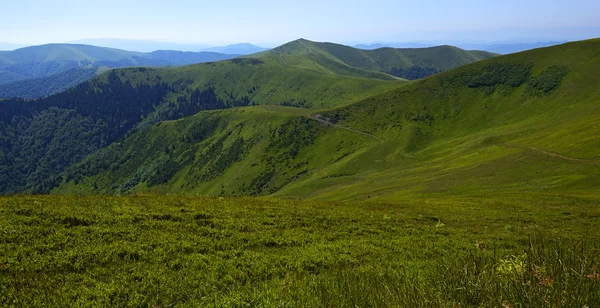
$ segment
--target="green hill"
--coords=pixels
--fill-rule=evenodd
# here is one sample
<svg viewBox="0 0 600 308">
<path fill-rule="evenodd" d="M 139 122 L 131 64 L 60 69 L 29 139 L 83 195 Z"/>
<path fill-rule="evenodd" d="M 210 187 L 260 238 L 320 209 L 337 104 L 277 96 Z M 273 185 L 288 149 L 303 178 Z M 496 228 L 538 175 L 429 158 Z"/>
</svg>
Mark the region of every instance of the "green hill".
<svg viewBox="0 0 600 308">
<path fill-rule="evenodd" d="M 258 57 L 277 57 L 281 64 L 310 69 L 320 72 L 351 76 L 358 76 L 365 75 L 364 71 L 385 73 L 383 74 L 370 73 L 369 78 L 390 79 L 389 75 L 411 80 L 423 78 L 444 71 L 496 56 L 496 54 L 480 51 L 467 51 L 451 46 L 441 46 L 429 48 L 400 49 L 388 48 L 383 48 L 375 50 L 363 50 L 333 43 L 320 43 L 300 39 L 274 49 L 253 56 Z"/>
<path fill-rule="evenodd" d="M 423 194 L 484 194 L 526 192 L 591 192 L 600 187 L 598 125 L 599 111 L 596 72 L 600 63 L 600 41 L 594 40 L 567 44 L 488 60 L 444 73 L 367 99 L 355 104 L 310 116 L 314 111 L 289 108 L 251 107 L 199 114 L 191 118 L 157 124 L 95 154 L 66 173 L 65 181 L 57 192 L 98 192 L 123 193 L 139 191 L 186 192 L 221 195 L 274 193 L 279 196 L 341 200 L 369 198 L 392 199 Z"/>
</svg>

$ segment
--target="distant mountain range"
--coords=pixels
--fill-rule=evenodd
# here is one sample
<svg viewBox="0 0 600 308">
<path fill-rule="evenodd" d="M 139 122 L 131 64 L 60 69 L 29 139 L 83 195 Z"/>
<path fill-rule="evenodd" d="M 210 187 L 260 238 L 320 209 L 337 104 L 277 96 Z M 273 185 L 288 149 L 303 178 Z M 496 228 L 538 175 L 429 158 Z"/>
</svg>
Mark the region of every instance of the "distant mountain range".
<svg viewBox="0 0 600 308">
<path fill-rule="evenodd" d="M 418 43 L 414 43 L 409 42 L 405 43 L 384 43 L 366 44 L 362 44 L 354 45 L 353 47 L 360 49 L 367 50 L 373 50 L 381 48 L 424 48 L 431 47 L 435 46 L 431 44 Z"/>
<path fill-rule="evenodd" d="M 551 42 L 522 43 L 491 44 L 487 45 L 477 45 L 477 44 L 469 46 L 467 45 L 460 47 L 464 48 L 475 49 L 479 49 L 488 51 L 500 54 L 510 54 L 529 50 L 533 49 L 553 46 L 562 44 L 567 42 L 565 41 L 553 41 Z"/>
<path fill-rule="evenodd" d="M 71 44 L 80 44 L 119 49 L 140 52 L 150 52 L 158 50 L 167 50 L 188 51 L 197 52 L 209 47 L 209 45 L 201 44 L 191 44 L 177 43 L 142 40 L 119 39 L 109 38 L 104 38 L 100 39 L 85 39 L 67 42 Z"/>
<path fill-rule="evenodd" d="M 242 43 L 223 46 L 212 46 L 204 44 L 189 44 L 164 42 L 141 40 L 115 39 L 108 38 L 104 39 L 85 39 L 67 42 L 73 44 L 79 44 L 92 45 L 102 47 L 112 48 L 140 52 L 152 52 L 158 50 L 173 50 L 199 52 L 197 51 L 213 52 L 232 55 L 246 55 L 264 51 L 269 49 L 246 43 Z"/>
<path fill-rule="evenodd" d="M 48 44 L 50 45 L 35 46 L 9 51 L 0 52 L 0 98 L 14 97 L 33 98 L 44 96 L 59 92 L 90 78 L 98 72 L 102 72 L 107 69 L 136 66 L 177 66 L 218 61 L 233 58 L 237 56 L 211 52 L 189 52 L 161 50 L 148 53 L 143 53 L 86 45 L 62 44 Z"/>
<path fill-rule="evenodd" d="M 0 42 L 0 51 L 7 51 L 14 50 L 20 48 L 26 47 L 27 45 L 20 44 L 16 44 Z"/>
<path fill-rule="evenodd" d="M 213 47 L 202 50 L 204 51 L 208 51 L 221 53 L 226 54 L 248 55 L 264 51 L 269 50 L 268 48 L 263 48 L 252 44 L 246 43 L 239 44 L 235 44 L 219 47 Z"/>
<path fill-rule="evenodd" d="M 467 50 L 482 50 L 499 54 L 509 54 L 533 49 L 537 48 L 548 47 L 565 43 L 567 41 L 548 41 L 546 42 L 509 42 L 475 43 L 453 42 L 417 42 L 395 43 L 385 43 L 363 44 L 354 45 L 355 48 L 366 50 L 372 50 L 389 47 L 394 48 L 424 48 L 448 44 Z"/>
</svg>

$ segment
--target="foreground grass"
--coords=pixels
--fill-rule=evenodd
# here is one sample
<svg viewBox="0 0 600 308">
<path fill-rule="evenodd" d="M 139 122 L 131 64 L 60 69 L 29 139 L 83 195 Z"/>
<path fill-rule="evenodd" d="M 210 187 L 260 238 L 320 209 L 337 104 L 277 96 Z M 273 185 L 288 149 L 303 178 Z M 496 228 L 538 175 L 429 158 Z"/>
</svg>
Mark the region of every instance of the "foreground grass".
<svg viewBox="0 0 600 308">
<path fill-rule="evenodd" d="M 484 198 L 447 198 L 406 200 L 396 203 L 328 203 L 250 198 L 201 198 L 170 196 L 103 197 L 97 196 L 20 196 L 0 198 L 0 306 L 185 306 L 262 306 L 299 307 L 332 306 L 363 307 L 429 306 L 549 307 L 562 306 L 597 307 L 600 303 L 600 253 L 597 245 L 600 210 L 596 196 L 516 195 Z"/>
</svg>

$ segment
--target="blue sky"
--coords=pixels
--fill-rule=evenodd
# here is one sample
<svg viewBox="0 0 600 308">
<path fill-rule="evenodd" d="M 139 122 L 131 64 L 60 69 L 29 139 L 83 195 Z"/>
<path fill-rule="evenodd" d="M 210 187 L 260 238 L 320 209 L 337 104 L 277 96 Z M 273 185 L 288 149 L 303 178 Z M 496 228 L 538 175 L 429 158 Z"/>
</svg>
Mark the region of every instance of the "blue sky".
<svg viewBox="0 0 600 308">
<path fill-rule="evenodd" d="M 0 42 L 34 44 L 69 41 L 87 38 L 122 38 L 189 43 L 222 44 L 244 42 L 272 45 L 287 42 L 301 37 L 319 41 L 350 42 L 393 42 L 438 40 L 493 41 L 523 38 L 564 39 L 581 39 L 600 35 L 600 1 L 576 0 L 567 1 L 549 0 L 509 0 L 497 1 L 465 0 L 443 1 L 413 0 L 372 0 L 366 1 L 312 0 L 292 1 L 270 0 L 244 1 L 138 0 L 112 0 L 96 1 L 74 0 L 16 0 L 4 2 L 0 18 Z"/>
</svg>

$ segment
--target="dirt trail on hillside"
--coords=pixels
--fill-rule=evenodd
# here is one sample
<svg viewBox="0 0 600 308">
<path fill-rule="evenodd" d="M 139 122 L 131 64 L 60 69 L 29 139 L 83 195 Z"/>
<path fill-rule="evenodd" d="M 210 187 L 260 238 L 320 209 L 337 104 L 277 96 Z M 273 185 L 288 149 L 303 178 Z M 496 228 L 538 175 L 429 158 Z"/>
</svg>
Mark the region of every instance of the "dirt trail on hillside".
<svg viewBox="0 0 600 308">
<path fill-rule="evenodd" d="M 277 57 L 277 59 L 278 63 L 284 66 L 291 67 L 292 67 L 292 66 L 286 63 L 283 58 L 283 54 L 279 54 Z"/>
<path fill-rule="evenodd" d="M 319 114 L 310 114 L 312 115 L 308 115 L 308 117 L 317 121 L 321 123 L 335 127 L 349 131 L 360 134 L 368 136 L 375 139 L 381 143 L 383 143 L 383 139 L 369 133 L 362 131 L 346 127 L 335 124 L 329 121 L 321 115 Z"/>
<path fill-rule="evenodd" d="M 309 49 L 309 53 L 312 54 L 312 48 L 307 45 L 302 41 L 299 42 L 303 45 L 308 49 Z"/>
<path fill-rule="evenodd" d="M 580 162 L 592 163 L 598 165 L 600 165 L 600 160 L 596 159 L 585 159 L 572 157 L 553 152 L 543 150 L 538 148 L 527 146 L 522 146 L 513 144 L 505 143 L 503 144 L 509 147 L 527 149 L 541 153 L 549 156 L 571 161 Z"/>
</svg>

